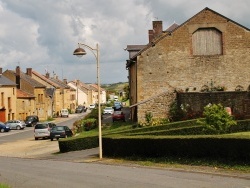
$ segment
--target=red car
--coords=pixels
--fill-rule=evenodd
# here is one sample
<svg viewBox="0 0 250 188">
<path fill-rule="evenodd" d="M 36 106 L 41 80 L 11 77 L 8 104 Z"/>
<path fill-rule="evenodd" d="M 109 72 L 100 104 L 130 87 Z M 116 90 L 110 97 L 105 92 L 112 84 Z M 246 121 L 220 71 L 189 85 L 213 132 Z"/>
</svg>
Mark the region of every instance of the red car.
<svg viewBox="0 0 250 188">
<path fill-rule="evenodd" d="M 112 119 L 114 121 L 112 122 L 117 121 L 121 120 L 125 122 L 125 114 L 121 111 L 114 111 L 113 115 L 112 113 Z"/>
</svg>

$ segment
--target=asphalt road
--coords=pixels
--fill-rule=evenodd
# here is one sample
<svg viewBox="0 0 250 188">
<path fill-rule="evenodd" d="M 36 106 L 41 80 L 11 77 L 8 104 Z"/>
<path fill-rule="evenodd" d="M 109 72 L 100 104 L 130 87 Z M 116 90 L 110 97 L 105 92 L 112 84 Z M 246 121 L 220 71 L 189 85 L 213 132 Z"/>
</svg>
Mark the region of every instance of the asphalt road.
<svg viewBox="0 0 250 188">
<path fill-rule="evenodd" d="M 163 169 L 146 168 L 133 166 L 122 166 L 93 163 L 79 163 L 60 161 L 43 160 L 25 159 L 0 157 L 0 182 L 7 183 L 13 188 L 70 188 L 68 187 L 77 188 L 100 188 L 98 187 L 107 188 L 134 188 L 156 188 L 160 187 L 183 188 L 248 188 L 250 185 L 250 181 L 245 179 L 220 176 L 209 174 L 182 172 L 174 171 Z"/>
</svg>

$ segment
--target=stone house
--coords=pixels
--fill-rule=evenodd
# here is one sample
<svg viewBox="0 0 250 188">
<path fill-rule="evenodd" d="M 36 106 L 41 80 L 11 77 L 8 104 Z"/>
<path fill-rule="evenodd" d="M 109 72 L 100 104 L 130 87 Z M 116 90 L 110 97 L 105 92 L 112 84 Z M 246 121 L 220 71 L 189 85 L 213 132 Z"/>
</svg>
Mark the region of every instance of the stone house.
<svg viewBox="0 0 250 188">
<path fill-rule="evenodd" d="M 67 85 L 67 81 L 65 78 L 63 81 L 58 78 L 58 76 L 54 75 L 54 77 L 48 77 L 51 81 L 59 85 L 60 87 L 60 98 L 61 98 L 60 100 L 62 104 L 62 109 L 68 109 L 73 110 L 75 109 L 70 107 L 73 105 L 71 105 L 74 100 L 71 96 L 73 92 L 72 93 L 72 89 L 71 87 Z M 46 76 L 48 75 L 47 73 Z"/>
<path fill-rule="evenodd" d="M 49 101 L 46 95 L 45 90 L 46 86 L 42 84 L 33 79 L 31 76 L 22 72 L 19 66 L 17 66 L 15 71 L 11 70 L 7 70 L 2 74 L 6 77 L 16 83 L 17 90 L 18 90 L 16 98 L 16 105 L 20 105 L 16 110 L 16 114 L 17 114 L 14 118 L 23 120 L 29 115 L 36 115 L 42 120 L 46 120 L 48 117 L 48 103 Z"/>
<path fill-rule="evenodd" d="M 27 72 L 29 72 L 29 76 L 30 74 L 32 78 L 46 86 L 47 93 L 50 93 L 50 102 L 49 106 L 51 106 L 52 112 L 53 116 L 57 116 L 60 115 L 60 110 L 64 108 L 64 104 L 63 100 L 64 98 L 63 89 L 59 84 L 55 82 L 50 79 L 50 75 L 47 71 L 46 75 L 43 75 L 39 73 L 36 71 L 32 70 L 32 68 L 27 68 Z"/>
<path fill-rule="evenodd" d="M 238 87 L 245 91 L 249 91 L 250 81 L 250 30 L 236 22 L 208 8 L 204 9 L 180 25 L 174 24 L 167 29 L 162 31 L 162 21 L 153 21 L 153 29 L 148 31 L 149 37 L 149 43 L 141 49 L 137 49 L 138 52 L 127 60 L 127 67 L 129 74 L 131 117 L 133 121 L 145 121 L 145 114 L 150 111 L 155 118 L 167 118 L 170 105 L 174 100 L 176 91 L 189 92 L 198 92 L 212 84 L 218 87 L 226 88 L 226 91 L 235 91 Z M 132 53 L 131 48 L 126 49 Z"/>
<path fill-rule="evenodd" d="M 32 114 L 32 111 L 33 113 L 35 108 L 36 110 L 36 99 L 35 95 L 28 93 L 20 89 L 17 89 L 16 105 L 18 108 L 17 112 L 16 119 L 25 120 L 25 119 L 28 115 L 34 115 L 34 113 Z M 41 115 L 40 118 L 42 119 Z M 45 117 L 44 118 L 45 120 Z"/>
<path fill-rule="evenodd" d="M 2 68 L 0 68 L 0 121 L 3 122 L 16 118 L 16 98 L 17 92 L 16 87 L 16 83 L 12 81 L 3 75 L 2 74 Z"/>
<path fill-rule="evenodd" d="M 92 103 L 90 104 L 97 104 L 98 102 L 98 85 L 96 84 L 89 84 L 90 88 L 92 92 Z M 106 104 L 106 90 L 102 88 L 100 88 L 100 101 L 101 99 L 100 103 L 102 104 Z"/>
<path fill-rule="evenodd" d="M 90 90 L 88 85 L 84 83 L 79 80 L 74 80 L 67 83 L 67 84 L 74 89 L 75 93 L 74 92 L 75 100 L 75 107 L 74 109 L 76 109 L 76 107 L 80 105 L 84 106 L 88 106 L 89 104 L 89 100 L 91 93 L 90 95 Z"/>
</svg>

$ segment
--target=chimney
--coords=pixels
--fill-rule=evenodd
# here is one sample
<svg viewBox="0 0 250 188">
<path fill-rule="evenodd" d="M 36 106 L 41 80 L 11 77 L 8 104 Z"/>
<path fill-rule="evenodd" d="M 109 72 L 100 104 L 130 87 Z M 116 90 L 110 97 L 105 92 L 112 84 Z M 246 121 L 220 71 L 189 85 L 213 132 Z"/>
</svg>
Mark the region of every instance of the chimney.
<svg viewBox="0 0 250 188">
<path fill-rule="evenodd" d="M 45 76 L 48 80 L 50 77 L 50 76 L 49 72 L 48 73 L 47 71 Z"/>
<path fill-rule="evenodd" d="M 32 68 L 27 68 L 26 70 L 26 74 L 30 76 L 32 76 Z"/>
<path fill-rule="evenodd" d="M 67 79 L 63 79 L 63 81 L 66 85 L 67 83 Z"/>
<path fill-rule="evenodd" d="M 0 68 L 0 75 L 2 75 L 2 68 Z"/>
<path fill-rule="evenodd" d="M 149 43 L 151 43 L 154 37 L 154 35 L 153 30 L 148 30 L 148 33 Z"/>
<path fill-rule="evenodd" d="M 16 68 L 16 79 L 17 89 L 20 89 L 20 79 L 21 81 L 20 75 L 21 73 L 20 68 L 18 65 Z"/>
<path fill-rule="evenodd" d="M 162 21 L 153 21 L 153 27 L 154 35 L 154 39 L 156 37 L 162 33 Z"/>
</svg>

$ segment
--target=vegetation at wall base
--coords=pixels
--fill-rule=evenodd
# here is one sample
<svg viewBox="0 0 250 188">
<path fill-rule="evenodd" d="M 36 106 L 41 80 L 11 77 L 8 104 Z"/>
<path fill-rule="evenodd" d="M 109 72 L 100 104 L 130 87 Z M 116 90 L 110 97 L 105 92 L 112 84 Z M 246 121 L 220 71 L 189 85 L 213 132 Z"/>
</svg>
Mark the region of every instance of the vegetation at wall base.
<svg viewBox="0 0 250 188">
<path fill-rule="evenodd" d="M 6 184 L 0 183 L 0 188 L 10 188 L 12 187 Z"/>
</svg>

